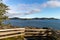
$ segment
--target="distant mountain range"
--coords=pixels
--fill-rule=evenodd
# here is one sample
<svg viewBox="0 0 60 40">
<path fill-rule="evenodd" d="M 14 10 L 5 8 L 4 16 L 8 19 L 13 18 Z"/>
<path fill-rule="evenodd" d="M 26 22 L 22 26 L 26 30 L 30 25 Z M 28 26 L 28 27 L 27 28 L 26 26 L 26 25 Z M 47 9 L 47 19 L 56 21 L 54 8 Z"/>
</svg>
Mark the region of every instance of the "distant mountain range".
<svg viewBox="0 0 60 40">
<path fill-rule="evenodd" d="M 55 18 L 21 18 L 15 17 L 14 18 L 10 18 L 8 19 L 13 19 L 16 20 L 14 19 L 25 20 L 59 20 Z"/>
</svg>

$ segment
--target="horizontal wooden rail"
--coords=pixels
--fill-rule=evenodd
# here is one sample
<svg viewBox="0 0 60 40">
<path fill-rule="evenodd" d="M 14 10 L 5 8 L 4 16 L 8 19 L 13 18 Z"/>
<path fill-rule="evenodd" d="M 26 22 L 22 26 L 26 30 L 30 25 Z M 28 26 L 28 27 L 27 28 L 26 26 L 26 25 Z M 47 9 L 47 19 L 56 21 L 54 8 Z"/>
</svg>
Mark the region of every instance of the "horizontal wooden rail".
<svg viewBox="0 0 60 40">
<path fill-rule="evenodd" d="M 14 28 L 12 29 L 1 29 L 0 32 L 9 31 L 13 31 L 16 30 L 14 31 L 18 30 L 23 31 L 26 29 L 24 28 Z"/>
<path fill-rule="evenodd" d="M 0 39 L 12 37 L 17 36 L 24 35 L 25 29 L 26 28 L 14 28 L 12 29 L 1 29 L 0 32 Z"/>
<path fill-rule="evenodd" d="M 25 37 L 32 36 L 47 36 L 47 33 L 49 37 L 52 33 L 51 30 L 52 29 L 26 29 L 25 32 Z"/>
<path fill-rule="evenodd" d="M 16 35 L 12 35 L 0 37 L 0 39 L 2 39 L 12 37 L 18 36 L 22 36 L 24 34 L 14 34 Z"/>
<path fill-rule="evenodd" d="M 47 33 L 48 33 L 50 36 L 52 33 L 50 29 L 25 29 L 25 28 L 12 28 L 12 29 L 2 29 L 0 30 L 0 39 L 3 39 L 3 38 L 9 38 L 9 37 L 20 36 L 20 35 L 24 35 L 24 37 L 28 37 L 28 36 L 47 36 Z M 48 32 L 46 33 L 46 32 Z"/>
</svg>

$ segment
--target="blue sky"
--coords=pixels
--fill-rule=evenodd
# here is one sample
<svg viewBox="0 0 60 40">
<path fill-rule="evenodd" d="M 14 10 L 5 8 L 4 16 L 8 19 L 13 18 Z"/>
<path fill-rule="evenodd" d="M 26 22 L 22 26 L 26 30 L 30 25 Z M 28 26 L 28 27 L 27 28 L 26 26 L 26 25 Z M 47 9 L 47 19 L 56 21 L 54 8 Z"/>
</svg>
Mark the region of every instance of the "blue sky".
<svg viewBox="0 0 60 40">
<path fill-rule="evenodd" d="M 10 12 L 6 14 L 7 16 L 12 17 L 17 17 L 24 18 L 28 18 L 41 17 L 39 18 L 43 17 L 47 17 L 50 18 L 50 17 L 59 18 L 60 20 L 60 0 L 3 0 L 3 4 L 4 3 L 9 6 L 10 10 L 7 12 Z"/>
</svg>

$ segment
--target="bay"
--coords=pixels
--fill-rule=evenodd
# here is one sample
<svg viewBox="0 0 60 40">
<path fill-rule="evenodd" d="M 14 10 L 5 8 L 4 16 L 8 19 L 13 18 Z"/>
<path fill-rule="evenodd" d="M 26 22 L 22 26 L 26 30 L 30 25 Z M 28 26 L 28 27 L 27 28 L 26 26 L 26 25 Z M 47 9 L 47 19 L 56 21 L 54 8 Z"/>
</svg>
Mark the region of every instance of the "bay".
<svg viewBox="0 0 60 40">
<path fill-rule="evenodd" d="M 4 23 L 7 24 L 11 24 L 13 26 L 18 26 L 21 27 L 19 26 L 24 27 L 29 26 L 42 28 L 43 27 L 50 27 L 51 28 L 60 30 L 60 20 L 21 20 L 15 19 L 17 20 L 5 20 Z"/>
</svg>

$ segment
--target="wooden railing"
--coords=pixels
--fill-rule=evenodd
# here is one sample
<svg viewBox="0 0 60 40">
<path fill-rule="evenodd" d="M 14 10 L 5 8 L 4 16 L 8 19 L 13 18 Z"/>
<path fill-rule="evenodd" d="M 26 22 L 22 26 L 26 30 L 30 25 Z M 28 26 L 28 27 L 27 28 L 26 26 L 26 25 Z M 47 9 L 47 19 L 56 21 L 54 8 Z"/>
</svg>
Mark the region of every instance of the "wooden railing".
<svg viewBox="0 0 60 40">
<path fill-rule="evenodd" d="M 50 36 L 52 33 L 50 29 L 49 30 L 47 29 L 26 29 L 25 32 L 25 36 Z"/>
<path fill-rule="evenodd" d="M 33 36 L 45 36 L 53 34 L 52 33 L 50 29 L 49 30 L 47 29 L 31 29 L 19 28 L 15 28 L 11 29 L 1 29 L 0 32 L 0 39 L 11 37 L 20 36 L 20 35 L 24 35 L 24 37 Z"/>
<path fill-rule="evenodd" d="M 0 30 L 0 39 L 11 37 L 20 36 L 20 35 L 24 35 L 25 29 L 26 28 L 15 28 L 11 29 L 4 29 Z"/>
</svg>

